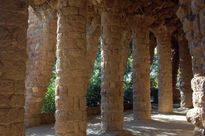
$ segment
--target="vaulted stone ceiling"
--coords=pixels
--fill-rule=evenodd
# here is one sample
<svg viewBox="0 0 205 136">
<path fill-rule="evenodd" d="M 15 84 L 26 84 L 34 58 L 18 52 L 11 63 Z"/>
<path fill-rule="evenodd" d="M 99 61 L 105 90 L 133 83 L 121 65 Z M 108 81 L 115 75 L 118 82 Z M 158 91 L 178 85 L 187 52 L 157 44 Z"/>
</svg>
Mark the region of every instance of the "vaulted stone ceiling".
<svg viewBox="0 0 205 136">
<path fill-rule="evenodd" d="M 117 7 L 123 9 L 125 16 L 142 15 L 150 16 L 154 18 L 155 20 L 152 25 L 152 26 L 156 26 L 160 24 L 164 24 L 168 26 L 176 26 L 180 24 L 176 14 L 178 7 L 178 0 L 129 0 L 88 0 L 88 10 L 89 16 L 94 16 L 103 9 L 104 6 L 108 7 L 113 8 Z M 29 5 L 30 5 L 35 9 L 44 8 L 42 9 L 48 8 L 57 9 L 57 4 L 58 0 L 29 0 Z M 118 2 L 119 3 L 121 4 L 119 6 Z"/>
<path fill-rule="evenodd" d="M 180 26 L 179 20 L 176 15 L 176 14 L 178 7 L 178 0 L 135 0 L 122 0 L 119 2 L 117 3 L 121 3 L 118 6 L 116 2 L 120 0 L 114 0 L 111 2 L 107 0 L 90 0 L 90 2 L 89 6 L 93 8 L 89 8 L 91 9 L 97 8 L 97 10 L 99 10 L 105 6 L 112 7 L 117 7 L 123 8 L 125 16 L 143 15 L 153 17 L 154 19 L 152 26 L 156 26 L 162 24 L 164 24 L 168 26 Z"/>
</svg>

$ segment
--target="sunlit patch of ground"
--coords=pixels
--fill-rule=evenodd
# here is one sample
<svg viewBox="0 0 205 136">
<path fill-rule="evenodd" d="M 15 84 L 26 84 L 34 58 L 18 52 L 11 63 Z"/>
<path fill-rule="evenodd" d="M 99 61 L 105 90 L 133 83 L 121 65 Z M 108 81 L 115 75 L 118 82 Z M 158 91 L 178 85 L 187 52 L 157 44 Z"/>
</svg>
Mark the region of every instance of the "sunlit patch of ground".
<svg viewBox="0 0 205 136">
<path fill-rule="evenodd" d="M 124 127 L 125 131 L 120 134 L 115 134 L 113 135 L 122 136 L 192 136 L 192 133 L 193 127 L 191 124 L 187 123 L 185 115 L 186 110 L 178 109 L 174 109 L 174 113 L 170 115 L 166 115 L 153 113 L 152 116 L 152 121 L 146 122 L 134 121 L 132 116 L 132 112 L 130 111 L 125 112 L 124 123 Z M 87 135 L 90 136 L 100 136 L 98 135 L 105 136 L 111 136 L 114 134 L 112 133 L 108 134 L 104 134 L 101 130 L 100 116 L 96 116 L 94 117 L 90 117 L 89 120 L 87 131 Z M 30 128 L 26 129 L 26 136 L 54 136 L 55 132 L 54 131 L 53 125 L 46 125 L 37 127 L 33 128 Z"/>
</svg>

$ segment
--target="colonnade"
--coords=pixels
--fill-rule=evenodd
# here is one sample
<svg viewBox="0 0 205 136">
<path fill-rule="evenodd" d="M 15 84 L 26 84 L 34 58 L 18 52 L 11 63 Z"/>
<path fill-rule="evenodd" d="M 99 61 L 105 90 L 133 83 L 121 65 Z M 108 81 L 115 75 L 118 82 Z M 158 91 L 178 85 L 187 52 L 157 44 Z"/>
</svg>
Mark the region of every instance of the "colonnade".
<svg viewBox="0 0 205 136">
<path fill-rule="evenodd" d="M 129 43 L 133 41 L 133 116 L 136 121 L 141 120 L 151 120 L 150 88 L 150 67 L 151 63 L 150 46 L 150 32 L 154 33 L 157 41 L 159 72 L 158 80 L 159 84 L 159 113 L 171 113 L 173 109 L 172 72 L 171 55 L 171 37 L 174 30 L 164 24 L 157 26 L 150 26 L 155 21 L 148 16 L 142 15 L 133 15 L 127 20 L 124 13 L 123 5 L 121 0 L 112 2 L 108 0 L 104 0 L 103 7 L 99 13 L 95 17 L 88 18 L 88 0 L 59 0 L 56 9 L 45 9 L 45 7 L 38 11 L 29 9 L 29 19 L 27 13 L 28 5 L 26 1 L 22 0 L 19 2 L 11 1 L 0 3 L 0 8 L 1 14 L 0 31 L 0 90 L 0 135 L 24 136 L 24 119 L 27 126 L 34 126 L 40 123 L 39 117 L 47 86 L 48 86 L 52 68 L 55 58 L 56 51 L 56 94 L 55 98 L 56 106 L 55 118 L 56 116 L 55 130 L 57 136 L 85 136 L 87 119 L 86 110 L 86 92 L 91 74 L 98 46 L 98 40 L 101 35 L 102 41 L 102 65 L 101 102 L 102 130 L 106 132 L 111 131 L 117 131 L 119 132 L 123 130 L 123 87 L 122 80 L 129 51 Z M 184 39 L 184 35 L 178 35 L 181 77 L 180 81 L 181 87 L 181 106 L 187 108 L 193 107 L 190 101 L 191 97 L 191 91 L 189 82 L 192 77 L 190 67 L 187 69 L 186 65 L 191 65 L 191 59 L 187 52 L 190 50 L 192 57 L 192 68 L 194 75 L 192 82 L 194 109 L 188 113 L 188 117 L 189 121 L 194 122 L 193 118 L 199 115 L 199 123 L 195 125 L 197 130 L 203 128 L 202 122 L 203 120 L 202 113 L 203 109 L 204 81 L 203 65 L 204 61 L 204 8 L 199 6 L 198 8 L 192 7 L 193 13 L 197 16 L 194 20 L 192 29 L 185 29 L 185 36 L 189 42 Z M 182 16 L 178 14 L 181 21 L 189 21 Z M 25 120 L 24 117 L 24 98 L 25 100 Z M 26 38 L 27 36 L 27 54 L 26 53 Z M 197 6 L 197 2 L 192 1 Z M 181 3 L 189 5 L 191 3 Z"/>
</svg>

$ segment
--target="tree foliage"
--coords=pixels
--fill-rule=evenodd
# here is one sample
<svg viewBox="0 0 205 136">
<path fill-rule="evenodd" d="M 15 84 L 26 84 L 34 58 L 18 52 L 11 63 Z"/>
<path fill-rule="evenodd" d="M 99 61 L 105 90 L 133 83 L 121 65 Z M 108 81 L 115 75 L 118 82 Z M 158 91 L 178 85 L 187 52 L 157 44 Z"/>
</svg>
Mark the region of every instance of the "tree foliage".
<svg viewBox="0 0 205 136">
<path fill-rule="evenodd" d="M 94 65 L 94 71 L 93 69 L 92 75 L 90 79 L 90 83 L 88 87 L 87 94 L 87 106 L 90 107 L 94 107 L 98 105 L 100 105 L 100 101 L 101 79 L 101 46 L 99 45 L 98 51 L 96 57 L 96 59 Z M 131 103 L 133 102 L 132 83 L 133 83 L 132 76 L 132 64 L 133 66 L 132 57 L 132 46 L 130 43 L 130 51 L 123 79 L 124 99 L 124 103 Z M 53 71 L 52 78 L 51 76 L 50 84 L 47 91 L 42 109 L 43 112 L 54 112 L 55 110 L 55 81 L 56 77 L 55 72 L 55 67 L 54 65 Z M 157 65 L 158 61 L 156 53 L 156 49 L 155 51 L 155 54 L 153 59 L 153 63 L 150 70 L 151 71 L 150 76 L 151 90 L 155 90 L 158 88 L 157 77 L 158 76 L 157 71 L 158 67 Z"/>
<path fill-rule="evenodd" d="M 46 94 L 45 97 L 42 109 L 43 112 L 55 112 L 55 88 L 56 86 L 55 81 L 56 77 L 55 70 L 56 72 L 55 66 L 55 64 L 52 71 L 52 75 L 50 80 L 50 84 L 49 86 Z"/>
</svg>

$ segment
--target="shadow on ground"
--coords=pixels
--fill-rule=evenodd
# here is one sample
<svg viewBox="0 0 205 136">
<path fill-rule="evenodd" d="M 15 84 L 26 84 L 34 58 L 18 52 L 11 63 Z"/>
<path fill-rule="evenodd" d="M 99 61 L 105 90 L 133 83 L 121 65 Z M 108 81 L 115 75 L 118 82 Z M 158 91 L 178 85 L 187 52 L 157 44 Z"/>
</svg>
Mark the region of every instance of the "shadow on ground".
<svg viewBox="0 0 205 136">
<path fill-rule="evenodd" d="M 178 109 L 174 109 L 174 113 L 169 115 L 159 114 L 158 115 L 155 111 L 152 115 L 152 121 L 143 122 L 141 121 L 134 121 L 133 118 L 132 111 L 129 111 L 125 112 L 124 123 L 124 131 L 119 134 L 117 133 L 103 133 L 101 130 L 100 116 L 97 116 L 88 118 L 89 122 L 88 120 L 87 136 L 114 136 L 112 135 L 119 136 L 192 136 L 192 133 L 193 127 L 191 124 L 187 123 L 185 115 L 186 111 L 187 110 Z M 43 125 L 45 126 L 41 126 L 33 128 L 27 128 L 26 131 L 26 136 L 52 136 L 56 135 L 54 130 L 53 125 Z"/>
</svg>

